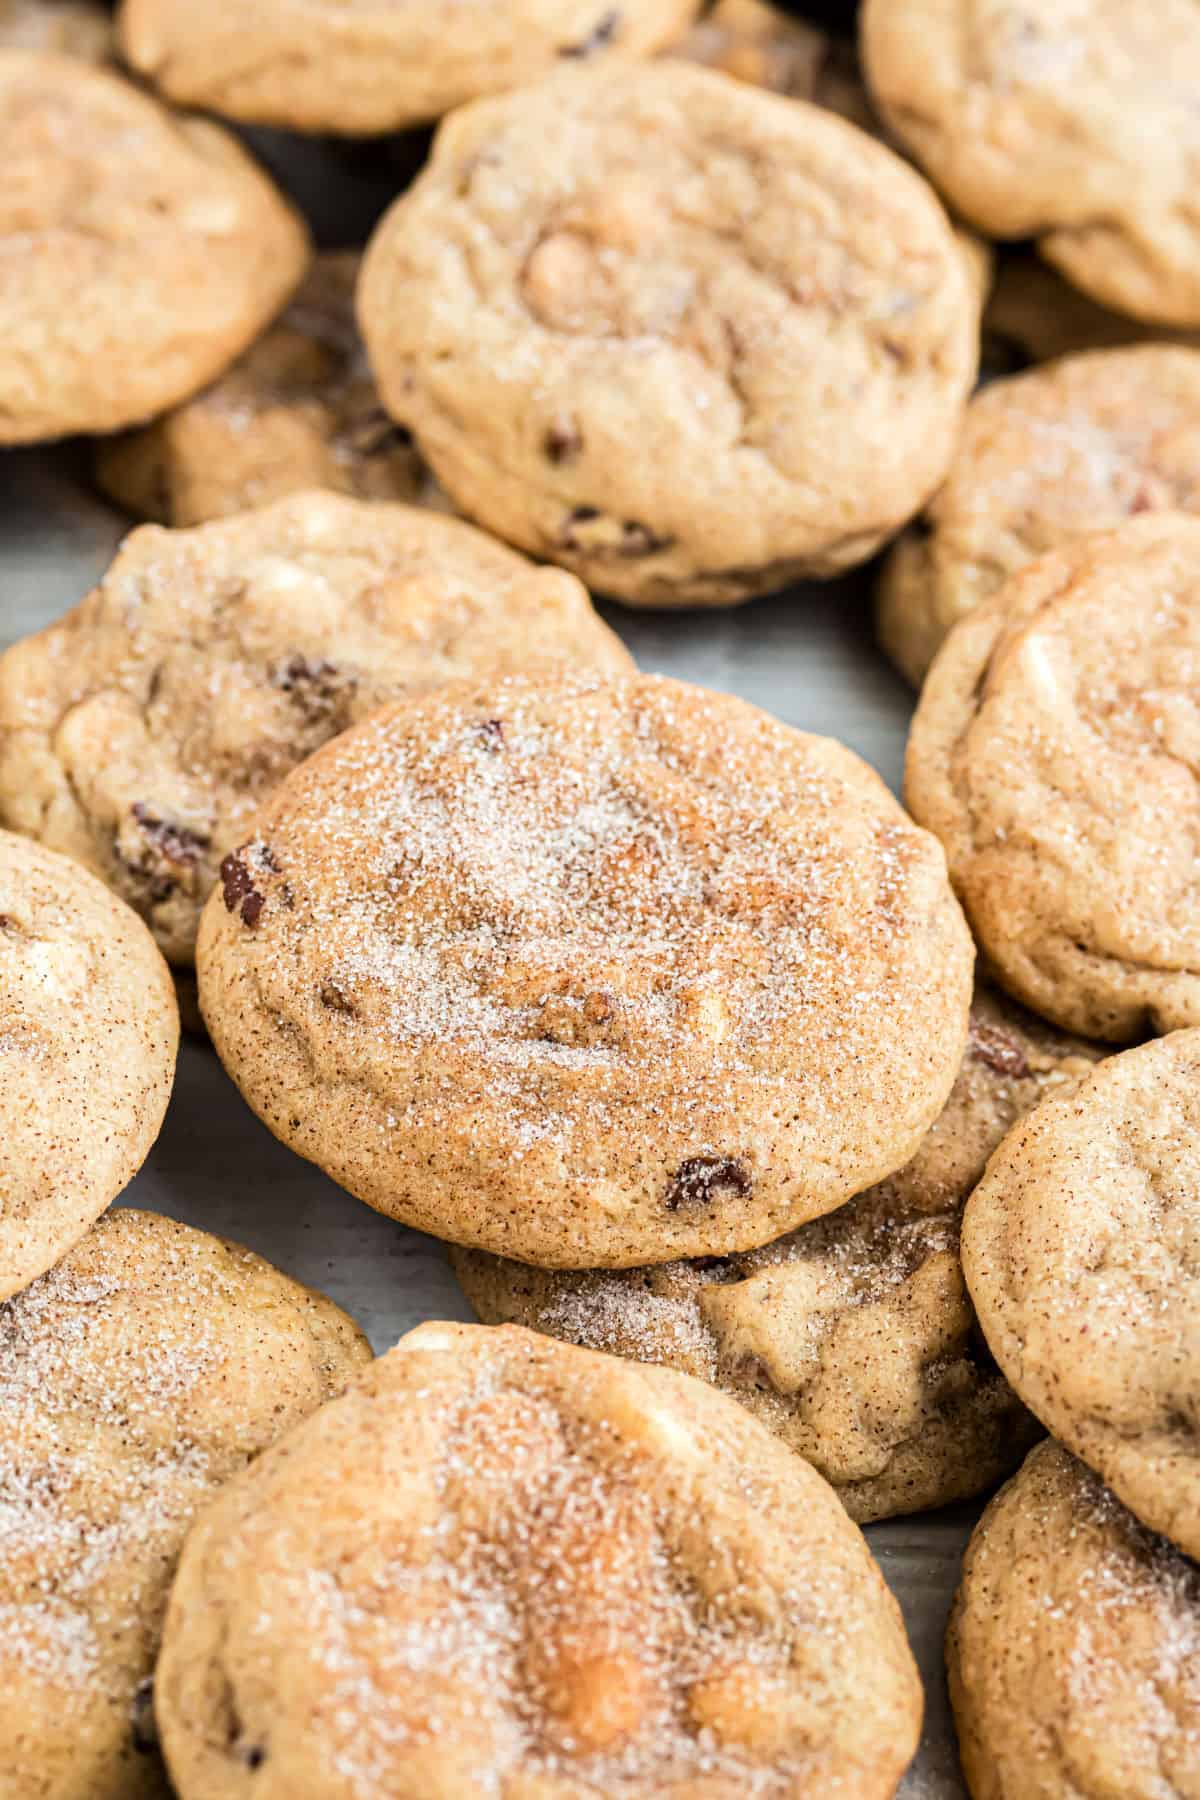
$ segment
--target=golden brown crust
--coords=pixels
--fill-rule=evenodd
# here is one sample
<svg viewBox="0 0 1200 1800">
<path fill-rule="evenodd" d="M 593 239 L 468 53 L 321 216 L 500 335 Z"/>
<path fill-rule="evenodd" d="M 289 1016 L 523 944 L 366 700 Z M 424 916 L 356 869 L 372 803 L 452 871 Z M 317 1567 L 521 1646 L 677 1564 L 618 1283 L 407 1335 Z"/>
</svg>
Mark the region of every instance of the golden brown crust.
<svg viewBox="0 0 1200 1800">
<path fill-rule="evenodd" d="M 257 1792 L 325 1800 L 353 1791 L 472 1800 L 481 1795 L 569 1800 L 586 1793 L 653 1800 L 889 1800 L 916 1743 L 921 1692 L 898 1613 L 859 1534 L 823 1481 L 724 1396 L 671 1371 L 638 1367 L 511 1328 L 423 1325 L 221 1495 L 190 1536 L 172 1596 L 156 1695 L 171 1772 L 186 1800 L 236 1800 Z"/>
<path fill-rule="evenodd" d="M 761 92 L 679 60 L 632 66 L 617 83 L 585 69 L 560 74 L 534 91 L 466 108 L 439 130 L 430 164 L 380 225 L 365 259 L 358 311 L 389 411 L 411 428 L 454 504 L 526 549 L 576 570 L 593 589 L 639 605 L 731 604 L 804 575 L 828 574 L 863 560 L 922 504 L 947 467 L 978 351 L 974 303 L 961 251 L 929 187 L 899 158 L 828 111 Z"/>
</svg>

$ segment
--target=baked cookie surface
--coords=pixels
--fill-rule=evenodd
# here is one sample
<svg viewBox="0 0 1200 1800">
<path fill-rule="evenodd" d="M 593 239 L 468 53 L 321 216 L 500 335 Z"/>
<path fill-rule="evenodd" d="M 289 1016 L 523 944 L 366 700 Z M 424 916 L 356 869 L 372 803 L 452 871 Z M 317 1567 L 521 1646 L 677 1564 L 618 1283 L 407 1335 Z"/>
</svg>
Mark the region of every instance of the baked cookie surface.
<svg viewBox="0 0 1200 1800">
<path fill-rule="evenodd" d="M 213 0 L 201 9 L 190 0 L 123 0 L 120 16 L 121 47 L 130 64 L 174 100 L 238 118 L 300 130 L 372 135 L 428 122 L 481 95 L 532 83 L 562 62 L 595 61 L 619 82 L 624 74 L 611 65 L 658 49 L 684 28 L 698 9 L 698 0 L 637 0 L 636 5 L 609 6 L 602 0 L 507 0 L 503 6 L 462 4 L 462 0 L 256 0 L 251 21 L 241 0 Z"/>
<path fill-rule="evenodd" d="M 1200 1792 L 1197 1734 L 1200 1723 L 1200 1571 L 1165 1540 L 1143 1529 L 1096 1477 L 1055 1443 L 1040 1445 L 986 1512 L 969 1545 L 947 1640 L 948 1675 L 964 1769 L 975 1800 L 1018 1794 L 1025 1800 L 1158 1800 L 1168 1794 L 1191 1800 Z"/>
<path fill-rule="evenodd" d="M 1115 528 L 1136 514 L 1161 510 L 1200 511 L 1200 353 L 1186 348 L 1148 345 L 1077 356 L 985 386 L 970 401 L 950 473 L 920 520 L 900 536 L 885 565 L 878 596 L 878 631 L 884 649 L 914 685 L 919 685 L 936 651 L 952 625 L 1032 559 L 1090 532 Z"/>
<path fill-rule="evenodd" d="M 179 1026 L 169 972 L 140 920 L 91 875 L 59 855 L 4 830 L 0 835 L 0 1300 L 25 1287 L 65 1253 L 131 1180 L 157 1137 L 172 1088 Z"/>
<path fill-rule="evenodd" d="M 671 58 L 625 68 L 619 81 L 582 69 L 458 113 L 439 130 L 430 164 L 380 225 L 365 258 L 358 312 L 386 406 L 410 428 L 455 505 L 525 549 L 576 570 L 595 591 L 646 605 L 725 604 L 862 561 L 921 505 L 946 470 L 975 364 L 977 316 L 961 251 L 931 190 L 902 160 L 836 116 Z"/>
<path fill-rule="evenodd" d="M 111 16 L 105 6 L 93 0 L 0 0 L 0 48 L 16 48 L 47 51 L 81 57 L 92 62 L 105 62 L 110 58 L 113 48 L 113 32 Z"/>
<path fill-rule="evenodd" d="M 984 955 L 1011 993 L 1064 1028 L 1119 1042 L 1200 1022 L 1200 795 L 1196 775 L 1200 714 L 1200 519 L 1166 512 L 1141 518 L 1037 559 L 957 624 L 934 661 L 913 719 L 906 764 L 906 797 L 914 817 L 943 840 L 951 875 Z"/>
<path fill-rule="evenodd" d="M 962 1205 L 1004 1132 L 1042 1097 L 1084 1075 L 1099 1054 L 1096 1047 L 1058 1033 L 985 987 L 973 1000 L 966 1054 L 947 1105 L 906 1167 L 848 1204 L 756 1252 L 618 1272 L 548 1272 L 473 1251 L 452 1251 L 454 1271 L 485 1323 L 518 1323 L 591 1348 L 678 1367 L 731 1393 L 824 1475 L 859 1522 L 936 1507 L 985 1489 L 1016 1465 L 1037 1428 L 981 1346 L 957 1254 Z"/>
<path fill-rule="evenodd" d="M 470 674 L 518 666 L 545 670 L 576 663 L 618 675 L 631 669 L 629 655 L 593 611 L 584 589 L 564 571 L 539 568 L 460 521 L 420 509 L 364 502 L 319 492 L 295 495 L 253 512 L 177 533 L 147 526 L 129 535 L 99 587 L 65 619 L 0 655 L 0 820 L 86 863 L 144 916 L 171 962 L 190 964 L 199 914 L 226 854 L 244 838 L 266 794 L 305 756 L 380 705 Z"/>
<path fill-rule="evenodd" d="M 867 79 L 885 120 L 920 161 L 963 219 L 1001 238 L 1037 237 L 1040 252 L 1078 287 L 1106 305 L 1152 323 L 1200 326 L 1200 224 L 1192 216 L 1195 159 L 1200 153 L 1200 118 L 1192 99 L 1200 80 L 1200 16 L 1191 0 L 1072 0 L 866 0 L 861 16 L 861 40 Z"/>
<path fill-rule="evenodd" d="M 17 50 L 0 50 L 0 445 L 112 430 L 172 405 L 208 382 L 241 352 L 281 306 L 302 275 L 307 256 L 305 227 L 233 137 L 206 121 L 173 115 L 130 83 L 79 59 Z"/>
<path fill-rule="evenodd" d="M 117 1209 L 103 1217 L 52 1271 L 0 1309 L 0 1461 L 5 1553 L 0 1563 L 0 1792 L 24 1800 L 155 1800 L 171 1792 L 156 1753 L 149 1687 L 175 1559 L 193 1517 L 231 1475 L 340 1388 L 371 1352 L 351 1321 L 323 1296 L 305 1289 L 248 1251 L 157 1215 Z"/>
<path fill-rule="evenodd" d="M 988 1344 L 1018 1393 L 1056 1436 L 1101 1475 L 1144 1524 L 1169 1536 L 1193 1557 L 1200 1553 L 1200 1466 L 1196 1406 L 1200 1361 L 1194 1330 L 1200 1287 L 1196 1196 L 1200 1173 L 1200 1029 L 1178 1032 L 1103 1061 L 1072 1094 L 1046 1100 L 999 1148 L 966 1207 L 962 1243 L 964 1271 Z"/>
<path fill-rule="evenodd" d="M 320 487 L 359 498 L 446 506 L 408 433 L 388 419 L 371 376 L 354 317 L 354 292 L 360 258 L 353 252 L 321 253 L 283 314 L 213 386 L 141 429 L 99 444 L 96 469 L 99 486 L 135 516 L 182 528 L 257 507 L 301 490 Z"/>
<path fill-rule="evenodd" d="M 562 677 L 455 688 L 375 715 L 299 768 L 259 813 L 254 836 L 228 861 L 201 923 L 197 961 L 204 1016 L 226 1067 L 274 1133 L 371 1205 L 442 1237 L 548 1266 L 625 1265 L 748 1248 L 834 1206 L 906 1161 L 943 1105 L 962 1056 L 974 953 L 935 842 L 912 826 L 873 771 L 837 743 L 796 733 L 737 699 L 658 678 Z"/>
<path fill-rule="evenodd" d="M 249 1794 L 316 1800 L 357 1792 L 473 1800 L 482 1793 L 567 1800 L 586 1793 L 636 1800 L 892 1796 L 916 1743 L 921 1691 L 898 1612 L 861 1537 L 825 1483 L 727 1398 L 670 1370 L 640 1368 L 515 1329 L 422 1325 L 223 1494 L 191 1533 L 172 1595 L 155 1697 L 169 1765 L 183 1800 L 231 1800 Z"/>
</svg>

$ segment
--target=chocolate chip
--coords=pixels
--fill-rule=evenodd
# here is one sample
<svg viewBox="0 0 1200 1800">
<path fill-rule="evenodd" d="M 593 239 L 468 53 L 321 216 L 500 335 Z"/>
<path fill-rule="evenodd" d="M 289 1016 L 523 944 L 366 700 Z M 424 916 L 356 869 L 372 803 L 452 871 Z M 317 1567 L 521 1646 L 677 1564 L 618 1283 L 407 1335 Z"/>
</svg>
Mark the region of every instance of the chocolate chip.
<svg viewBox="0 0 1200 1800">
<path fill-rule="evenodd" d="M 356 688 L 356 680 L 325 659 L 311 660 L 300 653 L 295 653 L 273 671 L 272 678 L 275 685 L 290 696 L 310 723 L 325 722 Z"/>
<path fill-rule="evenodd" d="M 187 867 L 195 867 L 203 852 L 211 844 L 211 837 L 157 816 L 143 802 L 135 802 L 131 808 L 132 814 L 144 834 L 167 861 Z"/>
<path fill-rule="evenodd" d="M 136 1753 L 143 1755 L 153 1755 L 158 1749 L 159 1743 L 153 1704 L 154 1683 L 152 1677 L 145 1677 L 138 1686 L 131 1704 L 130 1721 L 131 1740 Z"/>
<path fill-rule="evenodd" d="M 583 58 L 604 47 L 612 41 L 621 20 L 621 12 L 619 8 L 613 8 L 602 15 L 590 33 L 576 44 L 560 48 L 559 55 L 568 58 Z"/>
<path fill-rule="evenodd" d="M 237 1754 L 240 1760 L 251 1770 L 256 1770 L 263 1766 L 267 1759 L 267 1752 L 263 1746 L 255 1744 L 237 1747 Z"/>
<path fill-rule="evenodd" d="M 551 463 L 558 465 L 574 459 L 582 451 L 583 440 L 577 428 L 569 421 L 558 420 L 547 430 L 543 439 L 544 454 Z"/>
<path fill-rule="evenodd" d="M 500 718 L 493 718 L 481 722 L 476 729 L 484 749 L 494 754 L 499 754 L 504 747 L 505 733 L 503 722 Z"/>
<path fill-rule="evenodd" d="M 564 548 L 596 557 L 639 558 L 653 554 L 669 547 L 673 540 L 655 533 L 645 524 L 636 520 L 617 521 L 609 519 L 597 508 L 590 506 L 577 506 L 567 514 L 560 529 L 560 542 Z M 580 529 L 594 526 L 594 530 Z"/>
<path fill-rule="evenodd" d="M 995 1072 L 1013 1079 L 1025 1079 L 1033 1072 L 1018 1041 L 1000 1028 L 986 1024 L 972 1017 L 969 1026 L 969 1049 L 971 1054 Z"/>
<path fill-rule="evenodd" d="M 751 1174 L 741 1160 L 724 1157 L 700 1156 L 683 1161 L 667 1188 L 666 1203 L 668 1210 L 674 1211 L 685 1205 L 709 1205 L 716 1195 L 723 1192 L 741 1196 L 749 1195 L 753 1185 Z"/>
<path fill-rule="evenodd" d="M 326 981 L 319 990 L 319 998 L 322 1004 L 330 1010 L 348 1016 L 354 1016 L 357 1010 L 352 1000 L 332 981 Z"/>
<path fill-rule="evenodd" d="M 243 923 L 250 927 L 256 926 L 265 904 L 264 896 L 256 890 L 250 870 L 237 851 L 225 856 L 220 866 L 220 875 L 224 902 L 229 913 L 239 912 Z"/>
</svg>

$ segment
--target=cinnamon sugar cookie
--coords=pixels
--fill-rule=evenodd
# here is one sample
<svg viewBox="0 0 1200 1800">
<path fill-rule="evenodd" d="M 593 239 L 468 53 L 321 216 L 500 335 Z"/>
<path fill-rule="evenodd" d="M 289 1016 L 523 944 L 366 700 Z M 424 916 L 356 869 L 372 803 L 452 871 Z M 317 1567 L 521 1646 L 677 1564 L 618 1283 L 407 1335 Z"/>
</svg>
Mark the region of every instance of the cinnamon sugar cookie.
<svg viewBox="0 0 1200 1800">
<path fill-rule="evenodd" d="M 308 247 L 300 220 L 232 137 L 206 121 L 176 116 L 129 83 L 78 58 L 0 49 L 0 436 L 0 445 L 117 429 L 178 402 L 216 376 L 252 341 L 288 297 L 303 273 Z"/>
<path fill-rule="evenodd" d="M 873 772 L 840 745 L 792 731 L 741 701 L 662 679 L 561 678 L 456 688 L 376 715 L 298 768 L 260 813 L 253 836 L 228 861 L 201 923 L 198 956 L 202 1008 L 219 1053 L 250 1103 L 276 1134 L 373 1206 L 442 1237 L 550 1266 L 624 1265 L 749 1248 L 833 1207 L 907 1160 L 944 1103 L 963 1053 L 973 952 L 936 843 L 913 827 Z"/>
<path fill-rule="evenodd" d="M 0 48 L 17 48 L 49 51 L 80 57 L 93 62 L 107 62 L 113 50 L 112 20 L 107 8 L 96 0 L 0 0 Z"/>
<path fill-rule="evenodd" d="M 962 1247 L 964 1270 L 988 1344 L 1019 1394 L 1055 1435 L 1099 1473 L 1146 1525 L 1173 1538 L 1190 1556 L 1200 1555 L 1200 1347 L 1194 1330 L 1200 1296 L 1200 1030 L 1182 1031 L 1105 1060 L 1068 1096 L 1048 1099 L 1000 1146 L 965 1210 Z"/>
<path fill-rule="evenodd" d="M 884 119 L 927 169 L 961 217 L 994 237 L 1037 238 L 1040 252 L 1082 290 L 1104 304 L 1148 322 L 1200 326 L 1200 222 L 1194 213 L 1194 165 L 1200 154 L 1200 114 L 1194 100 L 1200 81 L 1200 14 L 1189 0 L 921 0 L 866 0 L 861 13 L 861 41 L 867 78 Z"/>
<path fill-rule="evenodd" d="M 914 685 L 919 685 L 939 645 L 952 625 L 1033 558 L 1087 533 L 1119 526 L 1134 514 L 1169 509 L 1200 512 L 1200 352 L 1179 347 L 1141 346 L 1077 356 L 985 387 L 971 399 L 951 471 L 921 520 L 902 535 L 886 562 L 879 591 L 878 626 L 882 646 Z"/>
<path fill-rule="evenodd" d="M 63 620 L 0 655 L 0 820 L 88 864 L 144 916 L 173 963 L 191 962 L 199 914 L 224 858 L 247 834 L 259 805 L 285 774 L 320 745 L 383 704 L 469 674 L 513 667 L 549 669 L 577 663 L 606 672 L 626 673 L 631 661 L 572 576 L 538 567 L 459 521 L 416 509 L 307 492 L 250 513 L 178 533 L 147 526 L 128 537 L 99 587 Z"/>
<path fill-rule="evenodd" d="M 1200 1783 L 1200 1571 L 1163 1539 L 1145 1531 L 1092 1474 L 1054 1443 L 1034 1449 L 1023 1468 L 990 1506 L 971 1539 L 947 1638 L 948 1675 L 964 1769 L 975 1800 L 1018 1796 L 1025 1800 L 1195 1800 Z"/>
<path fill-rule="evenodd" d="M 192 1530 L 171 1599 L 155 1697 L 166 1753 L 181 1800 L 235 1800 L 244 1795 L 330 1800 L 353 1793 L 467 1800 L 486 1794 L 561 1800 L 603 1794 L 617 1800 L 797 1800 L 810 1795 L 878 1800 L 892 1796 L 916 1744 L 922 1693 L 898 1611 L 861 1537 L 825 1483 L 730 1400 L 679 1374 L 598 1356 L 517 1329 L 423 1325 L 226 1490 Z"/>
<path fill-rule="evenodd" d="M 6 831 L 0 831 L 0 1301 L 26 1286 L 61 1257 L 133 1177 L 157 1136 L 171 1091 L 180 1028 L 168 970 L 141 922 L 91 875 L 70 861 Z"/>
<path fill-rule="evenodd" d="M 613 6 L 602 0 L 507 0 L 504 5 L 463 5 L 460 0 L 257 0 L 250 16 L 242 0 L 123 0 L 120 16 L 121 47 L 130 64 L 173 99 L 237 118 L 299 130 L 373 135 L 431 121 L 475 97 L 532 83 L 560 64 L 586 61 L 605 69 L 607 79 L 623 80 L 625 58 L 651 54 L 683 29 L 698 9 L 698 0 L 637 0 L 633 5 Z"/>
<path fill-rule="evenodd" d="M 962 1204 L 1006 1130 L 1044 1095 L 1080 1078 L 1100 1053 L 1095 1047 L 1061 1035 L 984 987 L 973 1002 L 966 1054 L 946 1107 L 907 1166 L 847 1205 L 756 1252 L 619 1272 L 546 1272 L 478 1252 L 456 1250 L 451 1259 L 468 1297 L 486 1323 L 515 1322 L 590 1347 L 678 1368 L 728 1391 L 826 1475 L 853 1518 L 863 1521 L 939 1506 L 987 1488 L 1016 1465 L 1036 1429 L 981 1344 L 957 1259 Z"/>
<path fill-rule="evenodd" d="M 0 1475 L 4 1550 L 0 1566 L 0 1792 L 19 1800 L 159 1800 L 170 1792 L 156 1749 L 149 1687 L 174 1563 L 191 1520 L 234 1473 L 338 1390 L 371 1353 L 351 1321 L 327 1299 L 298 1285 L 252 1253 L 157 1215 L 121 1210 L 105 1215 L 55 1269 L 0 1309 Z"/>
<path fill-rule="evenodd" d="M 389 411 L 410 428 L 455 505 L 521 547 L 575 570 L 596 590 L 639 605 L 722 605 L 863 561 L 923 503 L 948 466 L 977 352 L 976 306 L 951 228 L 926 183 L 895 155 L 836 116 L 669 58 L 624 69 L 619 81 L 584 68 L 457 114 L 439 130 L 430 164 L 380 225 L 364 261 L 358 312 Z"/>
<path fill-rule="evenodd" d="M 139 430 L 99 444 L 96 465 L 98 484 L 133 515 L 182 528 L 262 505 L 304 489 L 320 487 L 361 498 L 447 506 L 406 431 L 388 419 L 372 379 L 354 317 L 354 293 L 360 259 L 355 252 L 321 253 L 285 313 L 213 386 Z"/>
<path fill-rule="evenodd" d="M 931 668 L 914 718 L 907 756 L 906 791 L 912 814 L 942 839 L 954 882 L 984 954 L 1009 990 L 1044 1016 L 1072 1030 L 1117 1041 L 1200 1022 L 1200 791 L 1196 776 L 1200 739 L 1200 519 L 1166 512 L 1146 517 L 1039 558 L 956 625 Z"/>
</svg>

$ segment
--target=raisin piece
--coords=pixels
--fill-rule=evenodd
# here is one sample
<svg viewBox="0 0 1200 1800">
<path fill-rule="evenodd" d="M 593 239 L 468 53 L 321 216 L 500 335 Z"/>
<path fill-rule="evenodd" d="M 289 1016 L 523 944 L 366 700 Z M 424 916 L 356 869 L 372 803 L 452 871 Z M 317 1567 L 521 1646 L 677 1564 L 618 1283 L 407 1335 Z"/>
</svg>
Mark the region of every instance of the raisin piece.
<svg viewBox="0 0 1200 1800">
<path fill-rule="evenodd" d="M 1018 1041 L 999 1028 L 981 1022 L 972 1017 L 969 1029 L 969 1048 L 973 1056 L 997 1073 L 1015 1079 L 1025 1079 L 1033 1072 Z"/>
<path fill-rule="evenodd" d="M 725 1157 L 700 1156 L 685 1160 L 676 1171 L 667 1189 L 666 1202 L 668 1210 L 675 1211 L 686 1205 L 708 1205 L 721 1192 L 743 1197 L 751 1192 L 753 1184 L 750 1172 L 741 1160 Z"/>
<path fill-rule="evenodd" d="M 266 900 L 254 886 L 251 871 L 238 853 L 234 852 L 225 857 L 219 867 L 224 903 L 230 913 L 239 912 L 243 923 L 250 927 L 256 926 Z"/>
<path fill-rule="evenodd" d="M 559 52 L 560 56 L 567 58 L 583 58 L 611 43 L 614 37 L 621 20 L 621 12 L 619 8 L 612 8 L 601 16 L 592 30 L 584 39 L 573 45 L 563 47 Z"/>
</svg>

